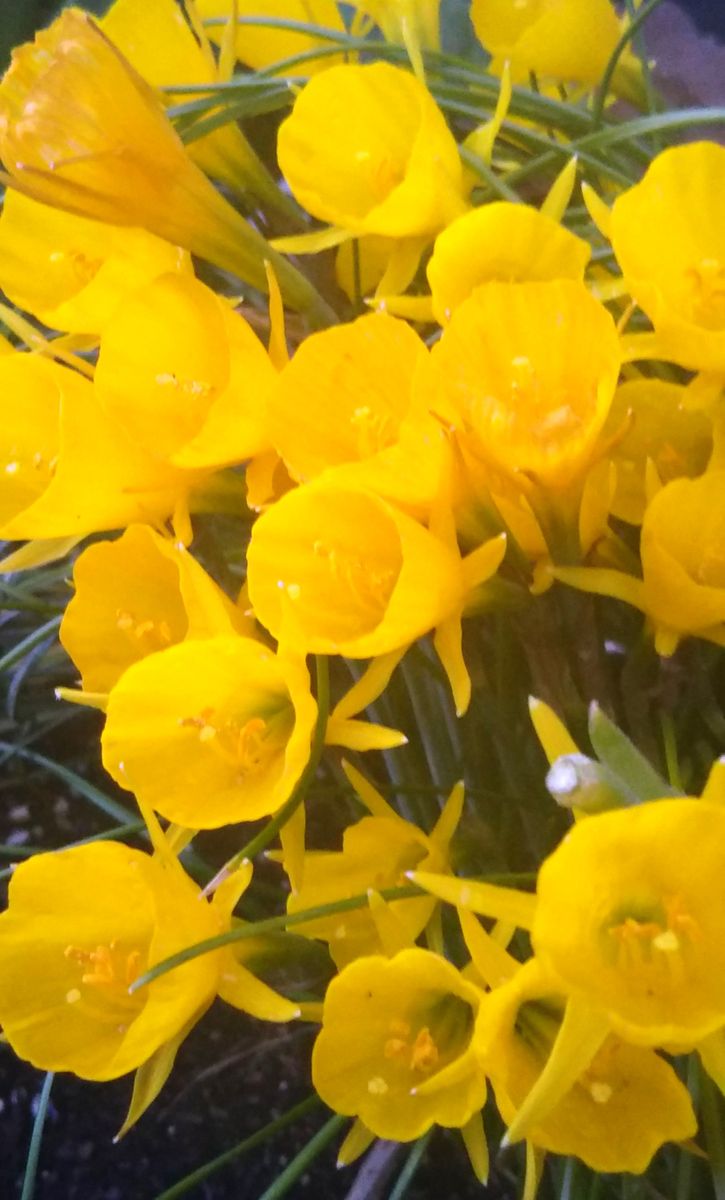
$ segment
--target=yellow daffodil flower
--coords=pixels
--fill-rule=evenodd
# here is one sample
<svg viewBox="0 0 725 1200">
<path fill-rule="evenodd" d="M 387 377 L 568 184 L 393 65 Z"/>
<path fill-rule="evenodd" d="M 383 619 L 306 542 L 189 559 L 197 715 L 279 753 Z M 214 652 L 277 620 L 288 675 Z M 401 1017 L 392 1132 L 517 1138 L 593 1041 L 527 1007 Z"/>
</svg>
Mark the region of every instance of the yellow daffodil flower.
<svg viewBox="0 0 725 1200">
<path fill-rule="evenodd" d="M 5 196 L 0 223 L 0 286 L 11 300 L 51 328 L 80 333 L 99 334 L 124 298 L 159 275 L 169 272 L 189 272 L 191 268 L 187 253 L 141 229 L 107 225 L 49 207 L 9 188 Z"/>
<path fill-rule="evenodd" d="M 324 1005 L 322 1030 L 314 1046 L 312 1062 L 313 1083 L 323 1101 L 335 1111 L 357 1117 L 377 1136 L 397 1141 L 411 1141 L 436 1123 L 448 1127 L 463 1127 L 485 1102 L 486 1078 L 477 1063 L 471 1042 L 482 993 L 442 958 L 426 950 L 411 947 L 390 958 L 375 956 L 363 957 L 345 967 L 328 987 Z"/>
<path fill-rule="evenodd" d="M 127 988 L 149 966 L 195 942 L 222 932 L 217 910 L 199 898 L 198 889 L 175 862 L 170 864 L 116 842 L 99 842 L 32 857 L 17 868 L 10 884 L 9 909 L 0 916 L 0 1024 L 16 1054 L 45 1070 L 66 1070 L 91 1080 L 109 1080 L 133 1070 L 202 1015 L 216 993 L 222 958 L 216 953 L 195 959 L 130 996 Z"/>
<path fill-rule="evenodd" d="M 141 227 L 238 274 L 241 279 L 267 292 L 266 260 L 272 262 L 285 298 L 293 306 L 316 313 L 317 319 L 326 319 L 328 311 L 311 285 L 268 245 L 264 238 L 230 206 L 191 160 L 165 114 L 158 94 L 142 79 L 86 13 L 69 7 L 33 41 L 16 49 L 0 87 L 0 156 L 14 187 L 40 202 L 100 221 Z"/>
<path fill-rule="evenodd" d="M 576 825 L 540 869 L 531 938 L 535 951 L 545 968 L 565 993 L 581 998 L 605 1015 L 618 1035 L 639 1045 L 693 1044 L 725 1023 L 725 957 L 718 925 L 723 903 L 722 847 L 725 841 L 725 809 L 719 804 L 686 798 L 664 799 L 592 816 Z"/>
<path fill-rule="evenodd" d="M 145 80 L 155 87 L 168 89 L 164 97 L 167 104 L 175 103 L 173 85 L 188 85 L 219 82 L 219 72 L 209 45 L 200 45 L 185 17 L 191 6 L 183 9 L 173 0 L 115 0 L 98 25 Z M 285 198 L 235 122 L 230 122 L 189 143 L 189 155 L 206 173 L 225 184 L 247 201 L 250 191 L 260 200 L 273 208 L 284 207 Z"/>
<path fill-rule="evenodd" d="M 317 76 L 305 86 L 278 134 L 278 163 L 295 197 L 309 213 L 354 235 L 375 234 L 398 239 L 434 235 L 465 208 L 462 166 L 456 144 L 439 109 L 423 84 L 406 70 L 380 62 L 365 66 L 339 65 Z"/>
<path fill-rule="evenodd" d="M 477 35 L 484 46 L 493 56 L 492 70 L 500 71 L 503 62 L 510 62 L 514 82 L 527 82 L 530 71 L 543 79 L 578 83 L 591 87 L 599 82 L 623 31 L 623 26 L 610 0 L 517 0 L 471 0 L 471 18 Z M 636 102 L 642 98 L 641 69 L 630 49 L 621 56 L 611 83 L 616 93 Z"/>
<path fill-rule="evenodd" d="M 414 400 L 412 386 L 416 371 L 424 369 L 428 358 L 426 346 L 407 324 L 379 312 L 310 336 L 302 343 L 291 362 L 282 371 L 269 399 L 267 420 L 271 440 L 296 480 L 307 481 L 325 472 L 339 483 L 359 484 L 407 508 L 426 511 L 438 491 L 443 449 L 443 430 Z"/>
<path fill-rule="evenodd" d="M 725 224 L 719 199 L 725 185 L 725 147 L 707 141 L 666 149 L 653 160 L 641 181 L 618 197 L 611 212 L 611 236 L 613 248 L 628 288 L 654 325 L 656 342 L 643 338 L 644 353 L 664 357 L 691 369 L 725 372 Z M 631 335 L 632 346 L 637 346 L 637 335 Z"/>
<path fill-rule="evenodd" d="M 460 617 L 480 586 L 496 572 L 505 551 L 505 537 L 492 538 L 462 560 L 454 536 L 438 536 L 369 491 L 340 485 L 321 477 L 286 494 L 256 521 L 248 553 L 249 596 L 257 619 L 278 639 L 287 625 L 290 643 L 302 651 L 366 658 L 404 649 L 421 635 L 436 628 L 436 647 L 451 681 L 459 713 L 465 711 L 470 695 L 470 683 L 460 653 Z"/>
<path fill-rule="evenodd" d="M 237 609 L 188 551 L 146 526 L 132 525 L 115 541 L 100 541 L 86 548 L 76 561 L 73 574 L 75 591 L 61 622 L 60 641 L 80 671 L 84 689 L 93 693 L 107 693 L 129 666 L 147 656 L 181 641 L 237 632 L 252 634 L 252 622 Z"/>
<path fill-rule="evenodd" d="M 126 300 L 104 330 L 95 377 L 97 391 L 106 411 L 128 431 L 129 436 L 152 456 L 182 468 L 202 468 L 238 462 L 270 449 L 265 420 L 266 397 L 277 376 L 266 351 L 246 321 L 212 291 L 193 278 L 165 274 Z"/>
<path fill-rule="evenodd" d="M 697 636 L 721 644 L 725 643 L 725 558 L 723 554 L 723 530 L 725 526 L 725 471 L 710 471 L 695 479 L 678 479 L 661 488 L 650 502 L 644 514 L 640 545 L 643 579 L 605 568 L 555 567 L 553 575 L 570 586 L 623 600 L 644 612 L 654 625 L 656 650 L 663 656 L 672 655 L 682 637 Z"/>
<path fill-rule="evenodd" d="M 439 324 L 447 324 L 455 308 L 472 293 L 475 287 L 492 280 L 506 283 L 563 279 L 582 281 L 591 253 L 589 245 L 550 217 L 531 206 L 500 201 L 483 205 L 457 218 L 437 236 L 427 272 L 432 294 L 432 311 Z"/>
<path fill-rule="evenodd" d="M 631 380 L 622 384 L 615 394 L 603 437 L 625 431 L 613 446 L 612 459 L 616 467 L 616 486 L 611 505 L 612 515 L 636 525 L 641 524 L 647 507 L 647 461 L 653 463 L 662 484 L 683 476 L 694 477 L 704 473 L 713 448 L 713 424 L 708 414 L 689 405 L 689 389 L 681 385 L 653 378 Z"/>
<path fill-rule="evenodd" d="M 200 641 L 192 639 L 145 657 L 128 668 L 110 693 L 102 745 L 104 766 L 118 783 L 169 820 L 197 829 L 250 820 L 275 812 L 288 799 L 307 762 L 317 711 L 303 659 L 275 654 L 262 643 L 243 636 L 223 636 Z"/>
<path fill-rule="evenodd" d="M 614 323 L 605 308 L 592 298 L 583 284 L 569 279 L 544 282 L 484 283 L 456 309 L 432 356 L 438 372 L 436 408 L 454 427 L 475 433 L 483 457 L 514 480 L 530 478 L 552 490 L 563 489 L 586 470 L 612 401 L 620 364 L 619 348 Z"/>
<path fill-rule="evenodd" d="M 291 913 L 361 894 L 405 883 L 404 872 L 414 867 L 444 873 L 448 868 L 449 844 L 461 815 L 464 789 L 459 785 L 453 790 L 432 832 L 428 835 L 398 814 L 357 770 L 345 763 L 345 773 L 371 814 L 344 830 L 342 851 L 308 851 L 305 857 L 304 882 L 301 889 L 289 895 L 287 910 Z M 373 912 L 368 908 L 341 913 L 296 927 L 296 932 L 328 942 L 331 955 L 339 969 L 361 955 L 385 953 Z M 401 934 L 412 944 L 428 923 L 435 907 L 435 899 L 423 897 L 390 902 L 389 911 L 401 926 Z"/>
<path fill-rule="evenodd" d="M 8 539 L 57 538 L 122 527 L 137 520 L 153 522 L 167 518 L 185 501 L 198 476 L 159 464 L 129 440 L 122 429 L 101 410 L 91 384 L 76 372 L 39 357 L 17 352 L 0 357 L 0 381 L 7 400 L 0 457 L 0 536 Z"/>
</svg>

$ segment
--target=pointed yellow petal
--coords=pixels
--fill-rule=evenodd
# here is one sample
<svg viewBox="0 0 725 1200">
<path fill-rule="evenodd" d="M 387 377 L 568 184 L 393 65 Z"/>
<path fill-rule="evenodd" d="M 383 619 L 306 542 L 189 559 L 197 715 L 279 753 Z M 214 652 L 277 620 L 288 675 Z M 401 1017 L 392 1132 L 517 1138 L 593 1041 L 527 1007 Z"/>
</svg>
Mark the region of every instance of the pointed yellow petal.
<svg viewBox="0 0 725 1200">
<path fill-rule="evenodd" d="M 348 780 L 362 802 L 373 816 L 400 821 L 400 817 L 392 807 L 365 777 L 365 776 L 347 761 L 343 759 L 342 768 Z"/>
<path fill-rule="evenodd" d="M 86 691 L 81 689 L 58 687 L 54 693 L 56 699 L 78 705 L 96 709 L 100 711 L 105 711 L 108 703 L 108 693 Z"/>
<path fill-rule="evenodd" d="M 713 764 L 700 798 L 710 803 L 721 804 L 725 804 L 725 756 L 720 756 Z"/>
<path fill-rule="evenodd" d="M 171 1072 L 179 1046 L 198 1019 L 198 1013 L 178 1035 L 163 1045 L 144 1063 L 135 1072 L 133 1091 L 129 1109 L 123 1124 L 113 1140 L 115 1144 L 131 1129 L 159 1094 Z"/>
<path fill-rule="evenodd" d="M 407 744 L 408 738 L 401 732 L 385 726 L 361 720 L 341 720 L 331 717 L 328 722 L 325 735 L 325 744 L 342 746 L 347 749 L 360 751 L 392 749 Z"/>
<path fill-rule="evenodd" d="M 476 1112 L 470 1119 L 467 1124 L 462 1127 L 461 1133 L 472 1168 L 476 1177 L 481 1184 L 486 1184 L 489 1171 L 489 1154 L 481 1112 Z"/>
<path fill-rule="evenodd" d="M 467 587 L 471 590 L 488 580 L 495 572 L 502 561 L 506 552 L 507 537 L 504 532 L 490 539 L 467 555 L 463 561 L 463 567 L 464 577 Z"/>
<path fill-rule="evenodd" d="M 507 887 L 431 873 L 411 871 L 406 873 L 407 877 L 418 886 L 432 894 L 452 904 L 480 914 L 515 923 L 519 928 L 531 929 L 537 902 L 535 895 Z"/>
<path fill-rule="evenodd" d="M 589 1065 L 610 1031 L 605 1016 L 593 1010 L 584 1002 L 570 997 L 566 1007 L 563 1020 L 545 1067 L 508 1129 L 504 1142 L 509 1145 L 523 1138 L 528 1130 L 543 1119 L 570 1089 Z"/>
<path fill-rule="evenodd" d="M 384 295 L 376 293 L 375 297 L 367 302 L 378 311 L 381 311 L 416 322 L 425 323 L 433 323 L 435 318 L 431 296 Z"/>
<path fill-rule="evenodd" d="M 269 311 L 270 331 L 268 349 L 271 362 L 278 371 L 282 369 L 290 359 L 286 339 L 283 300 L 273 265 L 265 260 L 265 271 L 268 283 L 269 299 L 268 307 Z"/>
<path fill-rule="evenodd" d="M 280 830 L 280 837 L 283 853 L 283 864 L 290 881 L 293 892 L 299 891 L 302 886 L 304 870 L 305 840 L 305 827 L 306 823 L 304 804 L 300 804 Z"/>
<path fill-rule="evenodd" d="M 0 560 L 0 573 L 11 572 L 24 570 L 46 565 L 65 557 L 73 547 L 77 545 L 82 538 L 75 536 L 50 538 L 33 539 Z"/>
<path fill-rule="evenodd" d="M 579 749 L 563 723 L 553 710 L 544 702 L 532 696 L 529 699 L 529 711 L 535 731 L 550 765 L 562 756 L 578 753 Z"/>
<path fill-rule="evenodd" d="M 414 943 L 404 926 L 396 914 L 378 892 L 368 889 L 368 896 L 369 907 L 384 954 L 391 958 L 402 950 L 410 948 Z"/>
<path fill-rule="evenodd" d="M 474 915 L 469 911 L 459 907 L 458 915 L 466 945 L 474 966 L 484 982 L 492 989 L 512 977 L 519 967 L 519 963 L 500 946 L 483 927 Z"/>
<path fill-rule="evenodd" d="M 441 813 L 430 836 L 432 842 L 446 850 L 459 824 L 463 810 L 465 795 L 465 788 L 462 780 L 455 784 L 448 797 Z"/>
<path fill-rule="evenodd" d="M 499 91 L 495 109 L 492 118 L 469 135 L 464 142 L 465 147 L 490 166 L 492 159 L 494 144 L 509 108 L 512 92 L 510 64 L 506 62 L 503 66 Z"/>
<path fill-rule="evenodd" d="M 576 175 L 578 162 L 576 156 L 572 156 L 566 163 L 554 181 L 540 208 L 543 214 L 558 222 L 562 219 L 570 201 L 576 179 Z"/>
<path fill-rule="evenodd" d="M 545 1158 L 545 1152 L 534 1145 L 531 1141 L 526 1141 L 526 1158 L 525 1179 L 522 1200 L 535 1200 L 542 1174 Z"/>
<path fill-rule="evenodd" d="M 226 958 L 221 975 L 218 993 L 221 998 L 231 1005 L 262 1020 L 284 1022 L 296 1019 L 300 1016 L 300 1009 L 298 1005 L 280 995 L 235 960 L 230 952 Z"/>
<path fill-rule="evenodd" d="M 286 254 L 305 255 L 315 254 L 338 246 L 351 238 L 353 234 L 346 230 L 334 226 L 330 226 L 324 229 L 298 235 L 274 239 L 271 243 L 275 250 Z"/>
<path fill-rule="evenodd" d="M 230 874 L 223 877 L 214 889 L 211 903 L 214 910 L 219 912 L 223 924 L 227 924 L 237 903 L 251 882 L 253 871 L 253 864 L 248 860 L 243 860 L 239 867 Z"/>
<path fill-rule="evenodd" d="M 471 694 L 471 680 L 462 654 L 462 628 L 460 615 L 456 614 L 439 623 L 434 632 L 434 647 L 448 678 L 453 696 L 457 716 L 461 716 L 468 710 Z"/>
<path fill-rule="evenodd" d="M 697 1047 L 704 1069 L 722 1093 L 725 1095 L 725 1029 L 719 1029 L 702 1040 Z"/>
<path fill-rule="evenodd" d="M 337 1164 L 339 1168 L 349 1165 L 362 1155 L 369 1147 L 375 1139 L 375 1135 L 368 1129 L 360 1119 L 356 1117 L 338 1152 Z"/>
<path fill-rule="evenodd" d="M 580 590 L 621 600 L 646 613 L 647 608 L 644 590 L 644 585 L 642 581 L 617 570 L 605 568 L 552 567 L 551 573 L 555 579 Z"/>
<path fill-rule="evenodd" d="M 358 715 L 379 697 L 387 686 L 395 668 L 402 659 L 409 646 L 405 646 L 385 654 L 378 656 L 371 661 L 363 674 L 338 703 L 333 710 L 332 716 L 340 720 Z"/>
<path fill-rule="evenodd" d="M 584 202 L 590 217 L 601 234 L 609 241 L 611 237 L 611 211 L 595 190 L 587 182 L 582 182 L 581 189 Z"/>
</svg>

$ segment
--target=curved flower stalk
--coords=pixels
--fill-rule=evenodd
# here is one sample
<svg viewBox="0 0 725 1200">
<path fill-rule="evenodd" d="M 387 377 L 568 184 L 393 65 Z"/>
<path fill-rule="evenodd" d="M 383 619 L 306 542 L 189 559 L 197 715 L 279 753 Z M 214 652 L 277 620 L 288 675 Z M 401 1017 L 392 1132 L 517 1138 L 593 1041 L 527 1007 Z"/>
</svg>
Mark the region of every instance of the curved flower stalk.
<svg viewBox="0 0 725 1200">
<path fill-rule="evenodd" d="M 183 469 L 208 469 L 245 460 L 271 448 L 266 425 L 266 399 L 277 376 L 268 354 L 247 322 L 209 288 L 192 278 L 165 274 L 127 299 L 104 329 L 95 376 L 96 389 L 105 410 L 144 451 L 159 461 Z"/>
<path fill-rule="evenodd" d="M 278 639 L 287 625 L 285 636 L 298 651 L 368 658 L 403 649 L 423 634 L 436 629 L 436 647 L 450 679 L 459 713 L 465 711 L 470 697 L 470 682 L 460 652 L 460 621 L 465 606 L 473 602 L 477 591 L 496 572 L 505 552 L 505 536 L 494 537 L 462 560 L 451 525 L 439 537 L 371 492 L 322 478 L 289 492 L 255 522 L 248 554 L 249 598 L 257 619 Z"/>
<path fill-rule="evenodd" d="M 313 286 L 272 249 L 262 236 L 230 206 L 191 160 L 164 113 L 162 103 L 152 88 L 138 75 L 87 14 L 70 7 L 32 42 L 18 48 L 0 86 L 0 155 L 13 186 L 43 203 L 100 221 L 141 227 L 238 275 L 242 281 L 267 292 L 264 260 L 272 262 L 287 303 L 323 322 L 330 314 Z"/>
<path fill-rule="evenodd" d="M 174 100 L 173 85 L 187 85 L 219 82 L 220 72 L 208 43 L 199 43 L 185 17 L 192 5 L 183 10 L 174 0 L 115 0 L 98 25 L 144 79 L 154 87 L 167 89 L 165 100 L 170 105 Z M 274 211 L 288 212 L 288 202 L 236 123 L 231 122 L 189 143 L 188 155 L 205 173 L 230 187 L 248 204 L 250 192 Z"/>
<path fill-rule="evenodd" d="M 10 188 L 6 193 L 0 218 L 0 286 L 12 301 L 53 329 L 99 335 L 123 299 L 158 276 L 170 272 L 190 273 L 191 265 L 187 253 L 142 229 L 104 224 L 41 204 Z"/>
<path fill-rule="evenodd" d="M 709 141 L 666 149 L 653 160 L 641 181 L 616 199 L 611 214 L 611 242 L 628 289 L 653 323 L 655 336 L 632 335 L 624 341 L 632 357 L 663 357 L 694 370 L 725 372 L 725 229 L 718 199 L 725 185 L 725 148 Z"/>
<path fill-rule="evenodd" d="M 122 527 L 135 521 L 159 523 L 177 511 L 184 524 L 190 490 L 200 482 L 200 472 L 183 472 L 158 463 L 128 438 L 123 430 L 102 411 L 90 382 L 73 371 L 41 358 L 16 351 L 0 357 L 0 379 L 7 402 L 2 434 L 4 466 L 0 479 L 0 536 L 9 539 L 55 539 Z"/>
<path fill-rule="evenodd" d="M 297 98 L 291 114 L 280 128 L 278 140 L 279 165 L 295 197 L 311 214 L 354 235 L 375 234 L 396 238 L 433 235 L 464 208 L 461 162 L 456 144 L 441 112 L 425 87 L 410 72 L 381 62 L 364 66 L 343 65 L 330 69 L 309 82 Z"/>
<path fill-rule="evenodd" d="M 439 490 L 444 450 L 444 432 L 417 401 L 412 388 L 416 373 L 427 366 L 428 354 L 424 343 L 406 323 L 378 312 L 308 337 L 282 372 L 270 396 L 267 412 L 269 436 L 293 477 L 300 483 L 322 475 L 342 485 L 360 485 L 411 511 L 426 514 Z"/>
<path fill-rule="evenodd" d="M 348 764 L 343 764 L 346 775 L 370 814 L 345 829 L 341 851 L 308 851 L 305 856 L 304 881 L 300 890 L 291 892 L 287 906 L 288 913 L 294 913 L 366 892 L 399 885 L 407 870 L 414 868 L 443 873 L 449 869 L 449 845 L 460 819 L 463 803 L 463 787 L 459 784 L 453 789 L 435 826 L 429 835 L 396 813 L 362 775 Z M 339 969 L 360 956 L 386 953 L 373 912 L 369 907 L 320 919 L 296 927 L 296 933 L 328 942 L 331 956 Z M 431 896 L 390 902 L 387 909 L 400 927 L 401 937 L 412 944 L 432 918 L 436 902 Z"/>
<path fill-rule="evenodd" d="M 411 947 L 390 958 L 366 956 L 346 966 L 328 987 L 323 1010 L 323 1025 L 313 1051 L 312 1066 L 313 1082 L 320 1096 L 334 1111 L 358 1117 L 375 1136 L 408 1142 L 420 1136 L 435 1123 L 453 1128 L 463 1128 L 485 1103 L 486 1079 L 476 1060 L 472 1040 L 482 993 L 444 959 L 426 950 Z"/>
<path fill-rule="evenodd" d="M 661 488 L 650 502 L 644 514 L 640 546 L 643 579 L 607 568 L 556 567 L 551 570 L 554 577 L 571 586 L 625 601 L 646 614 L 654 626 L 655 648 L 660 655 L 671 656 L 684 636 L 696 636 L 721 644 L 725 643 L 725 566 L 722 549 L 723 539 L 725 471 L 709 471 L 695 479 L 678 479 Z"/>
<path fill-rule="evenodd" d="M 183 640 L 217 636 L 223 633 L 253 634 L 253 622 L 234 606 L 191 554 L 183 547 L 160 535 L 148 526 L 132 525 L 115 541 L 100 541 L 86 548 L 77 559 L 73 571 L 74 594 L 65 611 L 59 633 L 61 643 L 81 673 L 83 688 L 92 693 L 107 693 L 133 663 Z"/>
<path fill-rule="evenodd" d="M 128 668 L 109 694 L 105 729 L 101 739 L 104 767 L 121 786 L 134 792 L 142 803 L 172 821 L 196 829 L 247 821 L 276 812 L 289 797 L 307 764 L 317 712 L 303 658 L 274 653 L 262 643 L 242 636 L 223 636 L 201 641 L 190 640 L 148 656 Z"/>
<path fill-rule="evenodd" d="M 551 80 L 578 83 L 591 88 L 599 83 L 624 29 L 610 0 L 526 0 L 519 5 L 506 0 L 472 0 L 471 17 L 477 36 L 494 58 L 490 68 L 499 73 L 505 61 L 510 64 L 515 82 L 527 82 L 530 71 L 545 81 Z M 612 81 L 614 93 L 638 103 L 642 100 L 641 66 L 628 47 L 619 59 Z"/>
<path fill-rule="evenodd" d="M 344 34 L 345 28 L 336 0 L 196 0 L 196 9 L 205 21 L 228 21 L 236 8 L 239 17 L 266 18 L 316 25 L 322 29 Z M 235 35 L 234 48 L 238 61 L 255 69 L 264 69 L 284 60 L 318 50 L 328 50 L 331 45 L 330 41 L 313 33 L 265 25 L 240 23 Z M 294 66 L 295 75 L 313 75 L 341 62 L 341 55 L 326 55 L 318 59 L 312 56 Z M 220 43 L 224 37 L 223 24 L 207 24 L 207 31 L 211 40 Z"/>
</svg>

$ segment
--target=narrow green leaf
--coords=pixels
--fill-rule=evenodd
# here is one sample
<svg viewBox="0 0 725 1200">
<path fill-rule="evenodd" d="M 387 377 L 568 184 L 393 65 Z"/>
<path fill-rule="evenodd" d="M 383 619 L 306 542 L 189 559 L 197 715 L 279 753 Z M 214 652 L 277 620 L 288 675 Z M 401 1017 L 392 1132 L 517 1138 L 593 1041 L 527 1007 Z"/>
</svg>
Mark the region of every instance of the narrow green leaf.
<svg viewBox="0 0 725 1200">
<path fill-rule="evenodd" d="M 125 824 L 133 821 L 133 813 L 128 809 L 85 780 L 74 771 L 36 752 L 0 740 L 0 753 L 4 752 L 6 756 L 5 761 L 15 756 L 32 763 L 54 775 L 95 806 L 117 821 Z"/>
<path fill-rule="evenodd" d="M 594 749 L 602 763 L 621 781 L 625 791 L 630 792 L 638 802 L 683 794 L 670 786 L 652 766 L 632 742 L 594 701 L 590 707 L 589 718 L 589 735 Z"/>
<path fill-rule="evenodd" d="M 260 1200 L 277 1200 L 286 1195 L 308 1167 L 336 1135 L 349 1118 L 335 1114 L 326 1123 L 291 1162 L 287 1166 L 270 1187 L 261 1195 Z"/>
<path fill-rule="evenodd" d="M 176 1200 L 187 1193 L 193 1188 L 202 1183 L 225 1166 L 255 1147 L 262 1144 L 278 1132 L 299 1120 L 321 1104 L 317 1095 L 313 1094 L 278 1118 L 189 1174 L 170 1188 L 157 1196 L 154 1200 Z"/>
<path fill-rule="evenodd" d="M 431 1130 L 426 1134 L 417 1140 L 410 1152 L 403 1168 L 389 1196 L 389 1200 L 402 1200 L 413 1180 L 424 1154 L 431 1136 Z"/>
<path fill-rule="evenodd" d="M 49 637 L 54 634 L 59 627 L 61 620 L 61 616 L 54 616 L 48 621 L 34 630 L 4 655 L 0 659 L 0 673 L 6 671 L 20 661 L 31 651 Z"/>
<path fill-rule="evenodd" d="M 47 1072 L 39 1098 L 27 1158 L 20 1200 L 33 1200 L 34 1195 L 38 1164 L 51 1090 L 54 1078 L 54 1072 Z"/>
</svg>

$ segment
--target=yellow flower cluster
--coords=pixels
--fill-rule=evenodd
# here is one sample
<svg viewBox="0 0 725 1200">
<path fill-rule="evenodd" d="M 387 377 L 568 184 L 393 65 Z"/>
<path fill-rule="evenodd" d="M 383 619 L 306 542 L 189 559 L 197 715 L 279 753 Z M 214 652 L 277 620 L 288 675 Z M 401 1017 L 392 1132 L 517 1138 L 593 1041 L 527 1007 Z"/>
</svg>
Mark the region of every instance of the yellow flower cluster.
<svg viewBox="0 0 725 1200">
<path fill-rule="evenodd" d="M 701 798 L 636 785 L 626 768 L 643 769 L 629 741 L 623 770 L 585 758 L 550 708 L 536 701 L 533 721 L 550 762 L 549 790 L 577 819 L 538 871 L 536 891 L 458 876 L 463 784 L 427 820 L 386 800 L 338 750 L 385 754 L 424 734 L 422 708 L 395 705 L 393 672 L 421 668 L 446 680 L 432 724 L 471 714 L 483 673 L 475 637 L 497 621 L 531 654 L 530 635 L 556 597 L 568 617 L 582 590 L 643 612 L 657 655 L 670 657 L 685 637 L 725 645 L 725 148 L 705 140 L 649 154 L 638 141 L 631 178 L 615 152 L 609 174 L 590 167 L 608 98 L 640 104 L 648 81 L 610 0 L 472 0 L 470 18 L 489 59 L 486 121 L 443 85 L 439 0 L 164 2 L 117 0 L 100 24 L 73 7 L 17 52 L 0 86 L 0 152 L 7 191 L 0 221 L 0 314 L 13 338 L 0 353 L 5 412 L 0 439 L 0 538 L 27 542 L 2 562 L 8 572 L 73 556 L 73 589 L 59 637 L 82 682 L 61 698 L 103 710 L 102 766 L 137 801 L 152 844 L 148 853 L 109 839 L 35 855 L 15 869 L 0 926 L 0 1025 L 13 1050 L 35 1065 L 100 1080 L 138 1071 L 127 1127 L 159 1093 L 182 1040 L 216 996 L 265 1021 L 320 1020 L 311 1073 L 321 1100 L 355 1121 L 340 1154 L 349 1163 L 377 1137 L 411 1142 L 436 1124 L 460 1130 L 476 1174 L 485 1179 L 489 1160 L 481 1116 L 490 1084 L 510 1140 L 527 1139 L 527 1200 L 533 1198 L 544 1152 L 577 1156 L 597 1172 L 644 1172 L 658 1147 L 696 1135 L 694 1103 L 667 1056 L 695 1051 L 717 1086 L 725 1091 L 724 786 L 717 763 Z M 272 990 L 246 963 L 244 922 L 232 913 L 252 880 L 254 855 L 280 837 L 290 931 L 323 945 L 331 978 L 322 1003 Z M 200 892 L 179 859 L 197 833 L 267 818 L 264 828 Z M 307 847 L 305 808 L 322 755 L 348 804 L 340 849 Z M 286 113 L 277 130 L 275 165 L 223 109 L 250 81 Z M 220 570 L 197 535 L 213 519 L 228 529 Z M 528 189 L 524 157 L 543 140 L 550 156 Z M 586 136 L 548 128 L 560 108 Z M 261 73 L 233 76 L 235 60 Z"/>
</svg>

